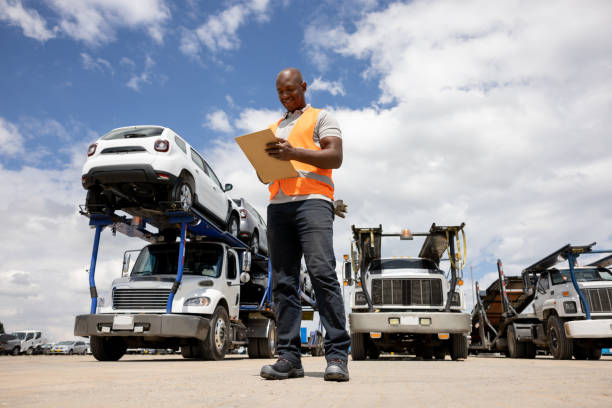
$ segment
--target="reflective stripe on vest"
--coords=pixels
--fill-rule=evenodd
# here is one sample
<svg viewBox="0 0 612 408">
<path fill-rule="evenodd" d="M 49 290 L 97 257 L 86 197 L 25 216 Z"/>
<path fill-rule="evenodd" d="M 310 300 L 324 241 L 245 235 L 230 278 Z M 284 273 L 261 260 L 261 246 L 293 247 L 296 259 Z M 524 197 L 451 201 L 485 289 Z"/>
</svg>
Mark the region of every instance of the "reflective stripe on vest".
<svg viewBox="0 0 612 408">
<path fill-rule="evenodd" d="M 269 185 L 270 199 L 274 198 L 278 193 L 281 188 L 283 192 L 287 196 L 318 194 L 324 195 L 333 201 L 334 190 L 334 186 L 332 178 L 332 169 L 322 169 L 312 165 L 292 160 L 291 163 L 298 172 L 298 177 L 289 178 L 277 180 Z M 314 143 L 313 138 L 315 128 L 320 110 L 310 107 L 303 112 L 296 122 L 287 139 L 290 144 L 294 147 L 315 150 L 321 150 L 321 148 Z M 275 133 L 282 119 L 269 127 Z"/>
</svg>

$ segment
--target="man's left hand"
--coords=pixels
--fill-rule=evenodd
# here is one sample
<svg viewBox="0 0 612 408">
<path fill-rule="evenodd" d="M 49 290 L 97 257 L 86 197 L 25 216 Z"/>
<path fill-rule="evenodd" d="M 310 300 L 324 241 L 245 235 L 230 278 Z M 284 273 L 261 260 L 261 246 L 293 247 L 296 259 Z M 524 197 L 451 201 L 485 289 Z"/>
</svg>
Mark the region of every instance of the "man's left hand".
<svg viewBox="0 0 612 408">
<path fill-rule="evenodd" d="M 294 153 L 295 149 L 287 140 L 280 138 L 276 138 L 276 142 L 271 142 L 267 144 L 266 151 L 268 155 L 277 159 L 286 161 L 294 159 Z"/>
</svg>

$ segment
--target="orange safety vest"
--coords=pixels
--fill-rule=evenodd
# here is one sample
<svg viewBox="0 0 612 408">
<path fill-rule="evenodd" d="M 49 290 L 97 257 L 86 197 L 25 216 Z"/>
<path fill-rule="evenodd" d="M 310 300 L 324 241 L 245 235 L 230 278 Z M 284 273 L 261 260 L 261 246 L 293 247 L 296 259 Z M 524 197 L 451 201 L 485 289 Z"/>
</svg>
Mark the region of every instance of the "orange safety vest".
<svg viewBox="0 0 612 408">
<path fill-rule="evenodd" d="M 270 199 L 274 198 L 281 188 L 283 193 L 289 196 L 316 194 L 324 195 L 333 200 L 334 190 L 334 186 L 332 178 L 332 169 L 322 169 L 312 165 L 297 161 L 291 160 L 291 163 L 298 172 L 298 177 L 280 179 L 275 181 L 269 185 Z M 315 150 L 321 150 L 321 148 L 314 143 L 313 136 L 319 113 L 322 109 L 317 109 L 310 107 L 303 112 L 296 122 L 288 137 L 288 142 L 294 147 Z M 269 127 L 276 135 L 276 131 L 283 118 Z"/>
</svg>

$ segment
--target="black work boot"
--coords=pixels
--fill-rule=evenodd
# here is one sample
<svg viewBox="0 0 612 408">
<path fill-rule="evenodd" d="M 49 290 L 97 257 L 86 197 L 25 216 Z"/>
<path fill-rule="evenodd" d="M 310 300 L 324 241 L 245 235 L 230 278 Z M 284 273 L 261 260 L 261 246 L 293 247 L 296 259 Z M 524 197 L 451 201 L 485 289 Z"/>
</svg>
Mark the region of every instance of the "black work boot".
<svg viewBox="0 0 612 408">
<path fill-rule="evenodd" d="M 328 361 L 327 367 L 325 371 L 324 378 L 325 381 L 349 381 L 349 373 L 346 361 L 337 358 L 333 358 Z"/>
<path fill-rule="evenodd" d="M 271 365 L 267 365 L 263 366 L 260 372 L 260 376 L 266 379 L 274 380 L 278 380 L 292 378 L 304 377 L 304 371 L 302 367 L 301 363 L 295 364 L 283 358 L 279 358 L 276 363 Z"/>
</svg>

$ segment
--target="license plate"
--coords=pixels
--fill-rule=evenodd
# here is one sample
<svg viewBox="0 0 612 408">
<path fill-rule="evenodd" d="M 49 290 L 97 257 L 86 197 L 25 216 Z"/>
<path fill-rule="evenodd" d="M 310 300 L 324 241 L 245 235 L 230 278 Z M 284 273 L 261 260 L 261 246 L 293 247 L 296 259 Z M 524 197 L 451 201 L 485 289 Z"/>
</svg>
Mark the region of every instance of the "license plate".
<svg viewBox="0 0 612 408">
<path fill-rule="evenodd" d="M 129 315 L 116 315 L 113 319 L 113 324 L 112 329 L 115 330 L 133 330 L 134 324 L 133 320 L 133 316 Z"/>
<path fill-rule="evenodd" d="M 418 325 L 418 317 L 414 316 L 402 316 L 400 319 L 401 326 L 402 325 Z"/>
</svg>

